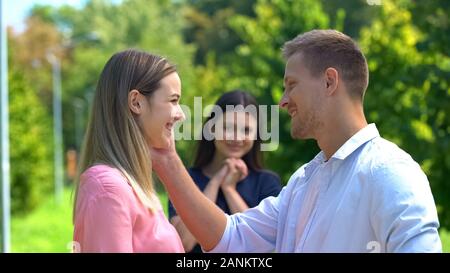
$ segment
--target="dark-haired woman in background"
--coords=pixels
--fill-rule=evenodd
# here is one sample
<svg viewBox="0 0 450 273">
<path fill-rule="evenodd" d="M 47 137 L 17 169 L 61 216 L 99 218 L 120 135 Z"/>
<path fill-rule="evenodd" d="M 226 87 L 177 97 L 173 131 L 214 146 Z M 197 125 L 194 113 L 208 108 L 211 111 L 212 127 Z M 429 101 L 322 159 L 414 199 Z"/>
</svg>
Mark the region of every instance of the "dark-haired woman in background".
<svg viewBox="0 0 450 273">
<path fill-rule="evenodd" d="M 281 190 L 280 178 L 273 172 L 263 169 L 262 163 L 261 144 L 258 127 L 258 105 L 255 99 L 249 93 L 239 90 L 235 90 L 224 94 L 214 103 L 222 110 L 220 116 L 215 117 L 213 112 L 208 118 L 203 126 L 215 118 L 214 132 L 222 131 L 224 138 L 217 137 L 212 140 L 208 140 L 203 136 L 199 144 L 193 167 L 189 169 L 189 173 L 194 181 L 203 193 L 226 213 L 231 214 L 237 213 L 258 205 L 260 201 L 270 196 L 277 196 Z M 200 246 L 181 220 L 171 203 L 169 201 L 169 219 L 179 233 L 186 252 L 201 252 Z M 241 107 L 253 106 L 256 111 L 240 111 L 237 106 Z M 233 106 L 234 110 L 227 111 L 227 106 Z"/>
</svg>

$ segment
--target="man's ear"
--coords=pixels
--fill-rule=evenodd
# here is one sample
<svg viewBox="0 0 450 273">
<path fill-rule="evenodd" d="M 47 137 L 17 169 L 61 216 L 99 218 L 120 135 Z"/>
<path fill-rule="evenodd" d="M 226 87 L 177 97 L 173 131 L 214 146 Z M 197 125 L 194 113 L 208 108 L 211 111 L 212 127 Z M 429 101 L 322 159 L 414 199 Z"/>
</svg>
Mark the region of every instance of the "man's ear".
<svg viewBox="0 0 450 273">
<path fill-rule="evenodd" d="M 128 105 L 133 114 L 141 114 L 142 110 L 142 98 L 141 100 L 142 95 L 141 94 L 138 90 L 134 89 L 130 91 L 128 95 Z"/>
<path fill-rule="evenodd" d="M 327 91 L 327 95 L 333 95 L 337 89 L 339 81 L 339 74 L 337 70 L 334 68 L 330 67 L 326 69 L 325 74 L 326 87 Z"/>
</svg>

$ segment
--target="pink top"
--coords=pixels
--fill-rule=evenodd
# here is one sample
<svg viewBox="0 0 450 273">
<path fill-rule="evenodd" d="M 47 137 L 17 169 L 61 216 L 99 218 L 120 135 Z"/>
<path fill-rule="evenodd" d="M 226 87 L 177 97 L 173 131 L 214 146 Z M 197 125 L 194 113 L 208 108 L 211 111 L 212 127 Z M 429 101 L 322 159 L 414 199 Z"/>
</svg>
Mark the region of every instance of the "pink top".
<svg viewBox="0 0 450 273">
<path fill-rule="evenodd" d="M 74 240 L 81 252 L 184 252 L 181 241 L 175 229 L 168 221 L 160 207 L 154 214 L 144 207 L 125 178 L 117 169 L 104 165 L 96 165 L 86 170 L 81 176 L 76 211 L 74 234 Z"/>
</svg>

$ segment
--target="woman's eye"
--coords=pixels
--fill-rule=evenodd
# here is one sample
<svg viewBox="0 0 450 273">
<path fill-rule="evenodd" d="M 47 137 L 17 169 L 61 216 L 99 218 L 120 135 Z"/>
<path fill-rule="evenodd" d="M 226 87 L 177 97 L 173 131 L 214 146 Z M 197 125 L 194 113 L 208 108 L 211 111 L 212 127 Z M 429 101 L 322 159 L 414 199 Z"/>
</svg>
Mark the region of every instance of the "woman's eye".
<svg viewBox="0 0 450 273">
<path fill-rule="evenodd" d="M 223 126 L 223 130 L 225 130 L 227 132 L 233 132 L 234 130 L 234 126 L 230 125 L 225 125 Z"/>
</svg>

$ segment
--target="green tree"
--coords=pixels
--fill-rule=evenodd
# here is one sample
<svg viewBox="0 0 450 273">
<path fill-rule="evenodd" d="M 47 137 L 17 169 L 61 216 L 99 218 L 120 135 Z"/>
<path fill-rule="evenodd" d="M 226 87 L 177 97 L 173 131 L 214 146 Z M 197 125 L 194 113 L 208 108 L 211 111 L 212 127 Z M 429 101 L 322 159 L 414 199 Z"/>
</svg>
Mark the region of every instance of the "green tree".
<svg viewBox="0 0 450 273">
<path fill-rule="evenodd" d="M 224 89 L 242 88 L 250 91 L 257 97 L 259 102 L 266 105 L 277 105 L 283 93 L 283 79 L 285 62 L 282 58 L 280 49 L 284 42 L 293 38 L 300 33 L 316 28 L 329 28 L 329 20 L 319 1 L 303 0 L 299 1 L 259 0 L 254 7 L 255 17 L 237 15 L 230 19 L 230 25 L 244 43 L 238 46 L 235 53 L 235 57 L 220 65 L 226 68 L 223 84 Z M 312 141 L 294 141 L 290 136 L 290 121 L 285 111 L 280 111 L 279 127 L 280 131 L 280 145 L 276 151 L 266 153 L 266 165 L 281 175 L 282 180 L 285 184 L 293 171 L 311 159 L 318 149 Z"/>
<path fill-rule="evenodd" d="M 382 134 L 396 143 L 421 164 L 429 179 L 438 208 L 442 226 L 450 227 L 450 186 L 447 181 L 447 175 L 450 171 L 450 91 L 449 87 L 450 69 L 450 59 L 435 40 L 436 29 L 424 32 L 414 24 L 413 15 L 413 3 L 409 1 L 383 1 L 381 15 L 368 27 L 361 30 L 361 45 L 367 56 L 371 75 L 370 83 L 365 102 L 366 113 L 370 121 L 376 122 Z M 425 19 L 431 14 L 422 14 Z M 426 29 L 423 24 L 421 29 Z"/>
<path fill-rule="evenodd" d="M 47 107 L 51 107 L 52 101 L 52 79 L 51 66 L 46 57 L 50 52 L 60 58 L 64 57 L 64 52 L 59 49 L 62 42 L 62 38 L 61 34 L 55 26 L 48 19 L 33 15 L 26 19 L 26 27 L 23 32 L 17 33 L 12 30 L 8 34 L 11 40 L 14 44 L 14 49 L 12 53 L 12 62 L 16 68 L 22 72 L 27 81 L 33 83 L 33 87 L 38 93 L 40 99 Z"/>
<path fill-rule="evenodd" d="M 345 33 L 351 37 L 355 38 L 359 38 L 361 28 L 370 25 L 373 20 L 379 16 L 381 5 L 369 5 L 367 0 L 321 0 L 322 5 L 324 10 L 330 19 L 330 26 Z M 382 1 L 379 1 L 382 5 Z"/>
<path fill-rule="evenodd" d="M 48 143 L 51 143 L 52 136 L 51 129 L 51 122 L 49 116 L 43 104 L 40 100 L 37 93 L 25 79 L 22 72 L 11 66 L 9 74 L 9 94 L 10 102 L 9 106 L 10 124 L 10 142 L 11 186 L 11 208 L 13 213 L 22 213 L 27 212 L 35 208 L 50 191 L 53 185 L 52 150 Z"/>
<path fill-rule="evenodd" d="M 206 64 L 207 61 L 211 61 L 208 56 L 210 52 L 214 52 L 218 62 L 222 63 L 233 54 L 235 49 L 242 41 L 229 24 L 229 20 L 235 15 L 245 15 L 251 17 L 255 17 L 253 7 L 257 0 L 217 0 L 213 1 L 207 0 L 188 0 L 184 10 L 183 14 L 186 19 L 186 24 L 183 30 L 185 40 L 189 43 L 195 43 L 197 47 L 195 58 L 195 64 Z"/>
<path fill-rule="evenodd" d="M 78 148 L 80 132 L 85 127 L 91 101 L 96 84 L 102 68 L 113 53 L 128 48 L 137 48 L 167 57 L 172 62 L 177 65 L 182 81 L 182 103 L 192 106 L 194 94 L 208 93 L 208 90 L 198 90 L 193 82 L 197 80 L 197 71 L 193 67 L 192 61 L 195 48 L 185 43 L 181 33 L 183 22 L 180 5 L 168 0 L 149 1 L 141 0 L 129 0 L 114 4 L 109 1 L 99 0 L 90 0 L 80 10 L 66 5 L 49 12 L 46 8 L 40 6 L 38 11 L 44 10 L 46 12 L 35 12 L 35 15 L 44 14 L 46 19 L 50 14 L 55 25 L 66 39 L 65 48 L 68 58 L 63 59 L 63 108 L 64 140 L 66 148 L 74 147 Z M 186 144 L 180 144 L 181 153 L 184 157 L 186 148 Z"/>
</svg>

